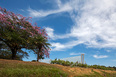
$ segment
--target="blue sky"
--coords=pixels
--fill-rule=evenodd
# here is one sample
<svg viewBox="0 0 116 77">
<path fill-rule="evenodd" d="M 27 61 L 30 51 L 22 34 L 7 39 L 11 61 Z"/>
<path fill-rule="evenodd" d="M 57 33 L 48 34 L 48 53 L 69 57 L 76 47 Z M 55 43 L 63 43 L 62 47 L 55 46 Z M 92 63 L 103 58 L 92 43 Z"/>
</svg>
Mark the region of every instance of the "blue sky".
<svg viewBox="0 0 116 77">
<path fill-rule="evenodd" d="M 48 34 L 51 39 L 49 41 L 51 44 L 50 58 L 48 59 L 53 59 L 57 58 L 60 59 L 74 57 L 72 58 L 76 60 L 77 57 L 74 56 L 80 56 L 83 52 L 85 55 L 85 62 L 88 64 L 96 64 L 110 66 L 116 66 L 116 20 L 116 8 L 115 3 L 116 5 L 116 0 L 0 0 L 0 5 L 1 7 L 11 11 L 17 13 L 21 14 L 26 17 L 32 17 L 32 23 L 36 22 L 40 27 L 45 28 Z M 36 54 L 35 56 L 32 52 L 28 54 L 30 55 L 29 59 L 24 58 L 23 60 L 26 61 L 30 61 L 36 59 Z"/>
</svg>

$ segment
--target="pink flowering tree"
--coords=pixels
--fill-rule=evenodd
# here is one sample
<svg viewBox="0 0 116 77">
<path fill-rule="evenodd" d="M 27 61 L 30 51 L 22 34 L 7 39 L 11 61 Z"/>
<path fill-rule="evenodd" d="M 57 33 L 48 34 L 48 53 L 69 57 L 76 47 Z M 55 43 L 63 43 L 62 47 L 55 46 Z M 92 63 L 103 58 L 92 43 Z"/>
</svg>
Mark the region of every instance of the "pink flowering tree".
<svg viewBox="0 0 116 77">
<path fill-rule="evenodd" d="M 50 44 L 48 42 L 48 37 L 46 32 L 45 29 L 40 29 L 42 28 L 35 26 L 37 25 L 33 25 L 29 22 L 31 18 L 29 16 L 28 18 L 21 16 L 23 15 L 13 13 L 13 12 L 8 11 L 5 9 L 0 7 L 0 41 L 3 41 L 10 49 L 12 53 L 12 59 L 15 59 L 16 57 L 17 52 L 21 52 L 24 53 L 26 52 L 22 51 L 22 48 L 28 49 L 34 51 L 37 55 L 37 61 L 43 57 L 49 57 Z"/>
</svg>

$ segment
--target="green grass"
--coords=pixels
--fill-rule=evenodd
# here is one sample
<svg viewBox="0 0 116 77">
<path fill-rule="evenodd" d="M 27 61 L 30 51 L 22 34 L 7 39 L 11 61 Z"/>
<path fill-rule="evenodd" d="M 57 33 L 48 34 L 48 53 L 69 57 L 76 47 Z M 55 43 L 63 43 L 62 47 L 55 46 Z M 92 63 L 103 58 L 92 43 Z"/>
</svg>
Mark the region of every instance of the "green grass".
<svg viewBox="0 0 116 77">
<path fill-rule="evenodd" d="M 79 77 L 116 77 L 116 73 L 110 73 L 110 72 L 108 73 L 102 70 L 101 71 L 103 74 L 102 75 L 97 72 L 96 72 L 92 69 L 90 70 L 94 73 L 90 75 L 82 74 L 81 76 L 77 76 L 72 73 L 74 72 L 67 72 L 67 67 L 63 72 L 62 68 L 64 67 L 59 67 L 56 65 L 52 65 L 43 63 L 35 62 L 26 62 L 22 61 L 10 60 L 0 60 L 0 77 L 68 77 L 74 75 L 72 76 Z"/>
<path fill-rule="evenodd" d="M 7 64 L 0 64 L 0 77 L 61 77 L 59 76 L 63 77 L 67 77 L 68 75 L 68 74 L 57 68 L 52 66 L 42 65 L 37 65 L 23 64 L 9 64 L 5 63 Z"/>
</svg>

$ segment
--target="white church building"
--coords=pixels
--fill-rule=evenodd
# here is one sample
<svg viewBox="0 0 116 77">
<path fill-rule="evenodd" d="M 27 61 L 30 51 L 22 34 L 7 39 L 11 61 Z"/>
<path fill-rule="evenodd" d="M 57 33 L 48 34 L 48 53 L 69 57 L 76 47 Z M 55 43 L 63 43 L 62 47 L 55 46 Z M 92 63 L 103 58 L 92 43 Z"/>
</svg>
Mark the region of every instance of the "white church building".
<svg viewBox="0 0 116 77">
<path fill-rule="evenodd" d="M 80 63 L 84 63 L 84 54 L 81 54 L 81 56 L 70 57 L 66 58 L 62 58 L 59 60 L 69 61 L 70 62 L 74 62 L 74 63 L 78 61 Z M 49 63 L 49 65 L 52 59 L 41 59 L 40 62 Z"/>
</svg>

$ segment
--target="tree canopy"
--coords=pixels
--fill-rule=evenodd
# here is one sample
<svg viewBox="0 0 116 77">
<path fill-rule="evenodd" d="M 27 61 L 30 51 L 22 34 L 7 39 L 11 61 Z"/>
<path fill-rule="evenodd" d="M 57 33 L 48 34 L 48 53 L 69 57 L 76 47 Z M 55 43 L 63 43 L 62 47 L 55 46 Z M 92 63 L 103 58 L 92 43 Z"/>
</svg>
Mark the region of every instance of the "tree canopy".
<svg viewBox="0 0 116 77">
<path fill-rule="evenodd" d="M 13 12 L 8 11 L 4 8 L 1 8 L 0 6 L 0 41 L 3 41 L 10 49 L 12 53 L 12 59 L 15 59 L 16 57 L 16 55 L 18 51 L 21 52 L 25 52 L 21 50 L 23 48 L 28 49 L 34 51 L 37 55 L 38 53 L 38 58 L 37 59 L 41 58 L 39 56 L 40 54 L 43 57 L 49 57 L 50 44 L 48 42 L 48 36 L 45 30 L 46 29 L 42 29 L 35 24 L 34 25 L 30 23 L 31 17 L 28 17 L 28 18 L 21 16 L 23 15 L 13 13 Z"/>
</svg>

